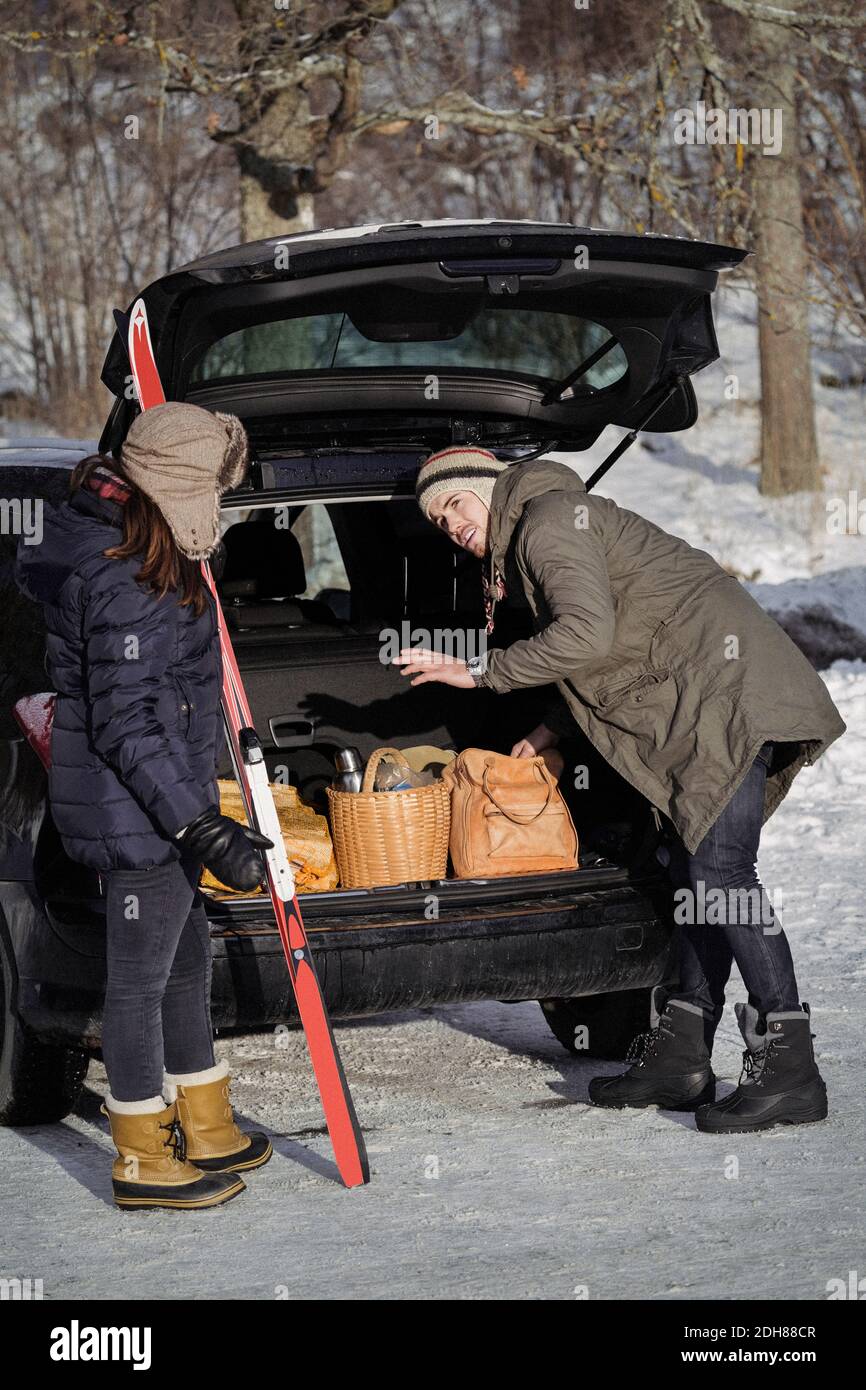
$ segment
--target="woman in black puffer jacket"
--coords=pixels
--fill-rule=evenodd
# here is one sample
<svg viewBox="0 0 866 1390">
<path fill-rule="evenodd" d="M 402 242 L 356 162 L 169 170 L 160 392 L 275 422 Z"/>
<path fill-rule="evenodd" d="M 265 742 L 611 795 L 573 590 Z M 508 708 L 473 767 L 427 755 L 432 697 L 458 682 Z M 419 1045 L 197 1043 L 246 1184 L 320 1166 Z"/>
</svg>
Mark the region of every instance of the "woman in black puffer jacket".
<svg viewBox="0 0 866 1390">
<path fill-rule="evenodd" d="M 248 444 L 240 420 L 172 402 L 145 412 L 131 426 L 119 463 L 96 454 L 74 469 L 66 502 L 46 512 L 40 545 L 19 544 L 15 577 L 24 594 L 45 606 L 48 670 L 56 693 L 48 796 L 55 823 L 69 857 L 99 870 L 105 879 L 107 979 L 102 1039 L 109 1089 L 105 1107 L 118 1153 L 113 1169 L 114 1202 L 123 1207 L 218 1205 L 244 1189 L 239 1171 L 267 1162 L 272 1147 L 264 1134 L 242 1134 L 232 1120 L 226 1066 L 215 1062 L 210 1011 L 211 956 L 208 921 L 197 885 L 203 863 L 226 885 L 251 891 L 265 879 L 261 853 L 272 841 L 220 814 L 216 770 L 222 732 L 219 703 L 222 671 L 215 607 L 198 563 L 218 545 L 219 494 L 242 481 L 248 467 Z"/>
</svg>

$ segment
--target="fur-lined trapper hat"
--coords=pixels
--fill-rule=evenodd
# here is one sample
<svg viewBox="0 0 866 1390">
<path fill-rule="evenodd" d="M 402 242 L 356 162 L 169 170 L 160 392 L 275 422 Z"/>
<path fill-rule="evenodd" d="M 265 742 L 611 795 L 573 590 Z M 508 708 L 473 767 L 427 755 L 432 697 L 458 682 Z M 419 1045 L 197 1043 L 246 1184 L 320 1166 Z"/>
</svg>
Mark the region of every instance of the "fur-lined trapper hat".
<svg viewBox="0 0 866 1390">
<path fill-rule="evenodd" d="M 132 423 L 121 451 L 121 463 L 128 478 L 158 505 L 180 550 L 192 560 L 206 559 L 219 541 L 220 494 L 241 484 L 249 469 L 249 444 L 243 424 L 236 416 L 209 411 L 187 403 L 169 402 L 142 412 Z"/>
</svg>

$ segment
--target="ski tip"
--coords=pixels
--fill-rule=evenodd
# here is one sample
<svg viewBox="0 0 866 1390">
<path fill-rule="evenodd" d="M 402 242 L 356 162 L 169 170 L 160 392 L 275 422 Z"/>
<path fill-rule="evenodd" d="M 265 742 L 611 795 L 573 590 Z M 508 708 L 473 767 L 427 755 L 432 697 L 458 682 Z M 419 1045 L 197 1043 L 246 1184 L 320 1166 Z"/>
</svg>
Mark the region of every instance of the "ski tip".
<svg viewBox="0 0 866 1390">
<path fill-rule="evenodd" d="M 146 306 L 142 297 L 135 301 L 130 312 L 128 323 L 128 353 L 137 395 L 142 411 L 165 403 L 166 399 L 157 368 L 151 340 Z"/>
</svg>

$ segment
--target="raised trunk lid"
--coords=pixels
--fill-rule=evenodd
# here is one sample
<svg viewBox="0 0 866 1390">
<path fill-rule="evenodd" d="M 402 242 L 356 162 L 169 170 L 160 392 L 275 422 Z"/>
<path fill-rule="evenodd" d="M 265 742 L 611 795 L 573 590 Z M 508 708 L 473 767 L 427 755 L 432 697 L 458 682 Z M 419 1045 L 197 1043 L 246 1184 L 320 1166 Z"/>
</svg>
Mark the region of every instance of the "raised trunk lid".
<svg viewBox="0 0 866 1390">
<path fill-rule="evenodd" d="M 689 376 L 719 356 L 709 303 L 720 270 L 740 264 L 744 250 L 678 238 L 620 235 L 596 229 L 526 222 L 453 222 L 333 230 L 259 242 L 204 257 L 155 282 L 144 291 L 158 367 L 168 396 L 240 414 L 256 445 L 264 449 L 277 431 L 311 447 L 383 447 L 390 442 L 427 448 L 463 438 L 502 448 L 557 443 L 564 449 L 586 449 L 609 422 L 631 428 L 672 381 L 681 386 L 648 427 L 663 432 L 691 426 L 697 413 Z M 128 371 L 124 346 L 116 336 L 106 359 L 102 380 L 119 398 L 101 442 L 109 449 L 121 442 L 136 408 L 123 395 Z"/>
</svg>

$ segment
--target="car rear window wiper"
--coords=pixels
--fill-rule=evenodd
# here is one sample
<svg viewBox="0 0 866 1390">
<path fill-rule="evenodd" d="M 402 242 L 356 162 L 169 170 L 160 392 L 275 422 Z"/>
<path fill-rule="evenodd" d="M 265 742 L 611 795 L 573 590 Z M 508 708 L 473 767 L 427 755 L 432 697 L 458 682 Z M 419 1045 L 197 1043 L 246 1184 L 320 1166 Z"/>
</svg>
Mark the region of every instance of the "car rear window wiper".
<svg viewBox="0 0 866 1390">
<path fill-rule="evenodd" d="M 559 383 L 555 384 L 546 392 L 541 401 L 541 406 L 547 406 L 559 400 L 567 389 L 595 365 L 617 345 L 619 340 L 612 336 Z"/>
</svg>

